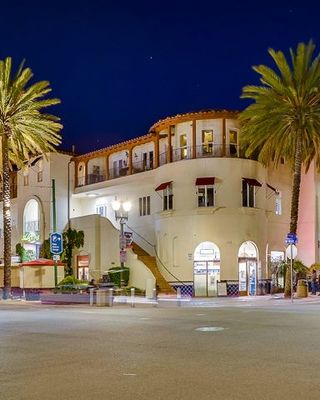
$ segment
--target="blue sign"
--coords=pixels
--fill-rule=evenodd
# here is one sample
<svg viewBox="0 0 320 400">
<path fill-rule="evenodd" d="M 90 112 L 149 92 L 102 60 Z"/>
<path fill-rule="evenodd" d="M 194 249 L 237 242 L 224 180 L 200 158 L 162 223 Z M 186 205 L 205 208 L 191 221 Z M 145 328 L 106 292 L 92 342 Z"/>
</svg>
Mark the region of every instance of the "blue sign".
<svg viewBox="0 0 320 400">
<path fill-rule="evenodd" d="M 294 233 L 288 233 L 285 241 L 286 243 L 286 244 L 290 245 L 291 244 L 295 244 L 293 245 L 297 244 L 298 240 L 298 238 L 296 234 Z"/>
<path fill-rule="evenodd" d="M 55 232 L 50 235 L 50 249 L 51 253 L 55 255 L 60 254 L 63 252 L 63 245 L 62 234 L 57 232 Z"/>
</svg>

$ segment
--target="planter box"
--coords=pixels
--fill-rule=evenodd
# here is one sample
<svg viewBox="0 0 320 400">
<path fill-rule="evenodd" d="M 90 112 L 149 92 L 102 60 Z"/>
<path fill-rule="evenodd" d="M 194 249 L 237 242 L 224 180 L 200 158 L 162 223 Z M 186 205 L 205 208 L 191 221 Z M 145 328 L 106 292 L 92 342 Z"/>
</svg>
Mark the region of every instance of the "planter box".
<svg viewBox="0 0 320 400">
<path fill-rule="evenodd" d="M 50 293 L 52 294 L 41 294 L 40 297 L 41 303 L 46 304 L 90 304 L 90 295 L 86 293 L 81 293 L 83 294 L 78 293 L 72 294 Z M 94 303 L 96 302 L 95 295 L 94 296 Z"/>
</svg>

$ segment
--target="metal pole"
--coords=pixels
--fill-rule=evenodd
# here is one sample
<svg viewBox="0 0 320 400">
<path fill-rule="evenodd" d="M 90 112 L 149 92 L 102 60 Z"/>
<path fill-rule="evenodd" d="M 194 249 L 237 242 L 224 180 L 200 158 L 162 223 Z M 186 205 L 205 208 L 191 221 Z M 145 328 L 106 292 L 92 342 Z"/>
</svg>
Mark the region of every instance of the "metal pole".
<svg viewBox="0 0 320 400">
<path fill-rule="evenodd" d="M 53 220 L 53 231 L 56 232 L 56 209 L 55 190 L 55 179 L 52 179 L 52 202 Z M 56 287 L 58 282 L 57 269 L 57 260 L 54 260 L 54 281 Z"/>
<path fill-rule="evenodd" d="M 293 302 L 293 251 L 292 244 L 290 244 L 290 257 L 291 255 L 290 261 L 291 277 L 291 302 Z"/>
<path fill-rule="evenodd" d="M 123 271 L 125 264 L 122 260 L 122 252 L 124 249 L 123 245 L 124 227 L 124 223 L 125 223 L 122 217 L 120 219 L 120 261 L 120 268 L 121 266 L 120 273 L 120 288 L 122 287 L 122 283 Z"/>
</svg>

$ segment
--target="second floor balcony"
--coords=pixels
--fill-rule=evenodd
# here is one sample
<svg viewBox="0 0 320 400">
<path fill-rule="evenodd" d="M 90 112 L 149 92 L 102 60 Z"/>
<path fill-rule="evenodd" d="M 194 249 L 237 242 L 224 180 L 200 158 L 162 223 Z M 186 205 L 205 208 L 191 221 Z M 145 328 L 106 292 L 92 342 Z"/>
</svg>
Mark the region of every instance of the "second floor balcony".
<svg viewBox="0 0 320 400">
<path fill-rule="evenodd" d="M 186 146 L 171 149 L 171 152 L 167 149 L 159 154 L 158 163 L 153 159 L 138 161 L 132 161 L 131 168 L 129 166 L 125 166 L 114 168 L 110 168 L 107 172 L 91 173 L 77 177 L 76 187 L 80 187 L 114 179 L 126 176 L 151 170 L 157 166 L 159 167 L 171 162 L 175 162 L 185 160 L 207 158 L 220 158 L 224 157 L 229 158 L 246 158 L 243 150 L 236 144 L 231 143 L 227 144 L 217 144 L 212 142 L 208 142 L 195 146 Z"/>
</svg>

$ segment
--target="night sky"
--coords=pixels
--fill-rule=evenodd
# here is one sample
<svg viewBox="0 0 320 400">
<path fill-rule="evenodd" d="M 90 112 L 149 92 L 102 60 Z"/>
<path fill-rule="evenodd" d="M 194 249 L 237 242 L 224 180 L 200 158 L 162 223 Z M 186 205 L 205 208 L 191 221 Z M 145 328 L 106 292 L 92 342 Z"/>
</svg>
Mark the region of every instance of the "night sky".
<svg viewBox="0 0 320 400">
<path fill-rule="evenodd" d="M 1 58 L 11 55 L 17 66 L 24 57 L 35 74 L 35 80 L 48 79 L 51 83 L 54 96 L 62 99 L 62 104 L 51 108 L 51 112 L 60 116 L 64 124 L 62 149 L 68 149 L 75 143 L 78 152 L 86 152 L 147 133 L 150 126 L 159 119 L 179 113 L 204 109 L 243 109 L 247 103 L 240 99 L 241 89 L 245 84 L 257 83 L 257 77 L 250 66 L 262 63 L 272 65 L 266 50 L 270 47 L 287 51 L 301 41 L 307 41 L 312 38 L 320 52 L 320 2 L 312 1 L 192 1 L 73 1 L 29 1 L 1 0 L 0 22 Z"/>
</svg>

